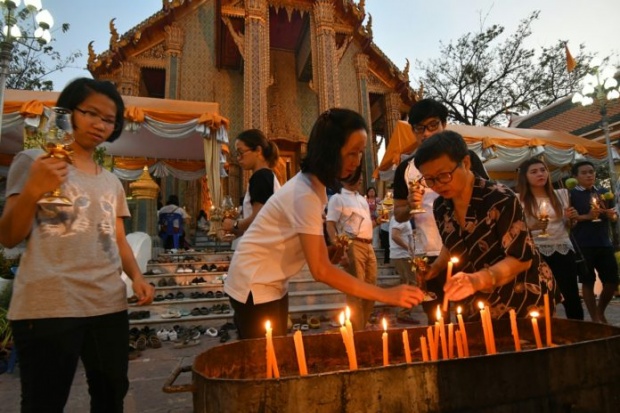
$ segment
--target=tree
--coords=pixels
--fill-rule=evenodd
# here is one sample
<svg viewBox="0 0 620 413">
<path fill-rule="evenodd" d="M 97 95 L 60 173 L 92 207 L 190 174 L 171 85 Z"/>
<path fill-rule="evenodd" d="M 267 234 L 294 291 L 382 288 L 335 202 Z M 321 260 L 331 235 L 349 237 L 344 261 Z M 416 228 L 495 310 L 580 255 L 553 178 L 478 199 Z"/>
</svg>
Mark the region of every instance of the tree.
<svg viewBox="0 0 620 413">
<path fill-rule="evenodd" d="M 53 47 L 54 39 L 48 44 L 40 44 L 38 40 L 34 39 L 33 33 L 37 26 L 33 15 L 24 8 L 19 11 L 16 16 L 17 24 L 22 30 L 22 37 L 14 42 L 9 71 L 6 81 L 6 87 L 10 89 L 39 90 L 53 90 L 53 81 L 44 79 L 51 74 L 69 67 L 83 54 L 78 51 L 72 52 L 67 56 L 63 56 Z M 59 30 L 65 33 L 70 29 L 69 24 L 63 23 Z M 0 22 L 2 28 L 6 22 Z"/>
<path fill-rule="evenodd" d="M 443 102 L 449 109 L 449 116 L 460 123 L 471 125 L 507 125 L 510 113 L 524 114 L 543 107 L 569 94 L 578 89 L 578 82 L 587 72 L 589 68 L 587 64 L 594 56 L 585 52 L 585 47 L 581 44 L 575 58 L 577 65 L 570 75 L 566 69 L 565 48 L 566 42 L 561 40 L 551 47 L 543 47 L 537 57 L 534 49 L 525 48 L 524 43 L 531 34 L 532 23 L 539 18 L 539 11 L 535 11 L 521 22 L 515 32 L 502 42 L 500 40 L 505 30 L 503 26 L 493 25 L 487 28 L 482 27 L 479 33 L 467 33 L 454 42 L 440 46 L 441 56 L 426 63 L 416 62 L 424 74 L 420 80 L 428 96 Z"/>
</svg>

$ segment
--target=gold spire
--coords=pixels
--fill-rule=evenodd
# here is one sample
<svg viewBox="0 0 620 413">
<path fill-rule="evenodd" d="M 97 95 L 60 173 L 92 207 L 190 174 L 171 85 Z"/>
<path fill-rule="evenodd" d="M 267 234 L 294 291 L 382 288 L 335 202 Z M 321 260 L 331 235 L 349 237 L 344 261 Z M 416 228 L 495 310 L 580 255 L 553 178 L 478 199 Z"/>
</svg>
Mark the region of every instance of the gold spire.
<svg viewBox="0 0 620 413">
<path fill-rule="evenodd" d="M 150 175 L 148 170 L 148 166 L 145 165 L 142 173 L 139 178 L 135 181 L 129 184 L 131 192 L 133 198 L 138 199 L 156 199 L 159 191 L 159 187 L 153 180 Z"/>
</svg>

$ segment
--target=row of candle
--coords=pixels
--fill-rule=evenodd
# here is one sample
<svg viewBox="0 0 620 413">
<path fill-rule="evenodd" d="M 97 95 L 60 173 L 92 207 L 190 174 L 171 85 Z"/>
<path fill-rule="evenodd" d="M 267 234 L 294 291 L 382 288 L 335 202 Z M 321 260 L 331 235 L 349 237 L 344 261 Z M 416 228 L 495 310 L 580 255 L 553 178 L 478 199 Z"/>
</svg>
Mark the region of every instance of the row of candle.
<svg viewBox="0 0 620 413">
<path fill-rule="evenodd" d="M 439 350 L 441 348 L 442 359 L 453 359 L 455 346 L 458 359 L 469 357 L 469 346 L 464 322 L 461 312 L 461 307 L 457 308 L 458 331 L 451 321 L 446 328 L 441 311 L 441 307 L 437 306 L 437 321 L 433 327 L 429 326 L 427 330 L 427 337 L 420 336 L 420 346 L 422 361 L 435 361 L 439 359 Z M 350 320 L 350 310 L 347 306 L 345 312 L 340 313 L 340 331 L 348 358 L 350 371 L 358 369 L 353 330 Z M 490 312 L 490 308 L 479 302 L 480 313 L 486 351 L 487 354 L 497 354 L 495 339 Z M 266 322 L 266 336 L 267 378 L 279 378 L 279 372 L 273 344 L 272 331 L 270 321 Z M 293 336 L 300 375 L 307 375 L 308 373 L 302 336 L 301 331 L 296 331 Z M 549 302 L 549 296 L 544 294 L 544 308 L 546 320 L 546 336 L 547 346 L 552 346 L 551 323 L 551 314 Z M 512 308 L 509 312 L 512 336 L 514 341 L 515 351 L 521 351 L 520 339 L 515 312 Z M 384 317 L 382 321 L 384 331 L 382 336 L 383 366 L 389 365 L 389 355 L 387 322 Z M 539 313 L 533 310 L 530 314 L 535 341 L 538 349 L 543 347 L 537 320 Z M 402 338 L 406 364 L 412 362 L 410 346 L 407 330 L 402 330 Z"/>
</svg>

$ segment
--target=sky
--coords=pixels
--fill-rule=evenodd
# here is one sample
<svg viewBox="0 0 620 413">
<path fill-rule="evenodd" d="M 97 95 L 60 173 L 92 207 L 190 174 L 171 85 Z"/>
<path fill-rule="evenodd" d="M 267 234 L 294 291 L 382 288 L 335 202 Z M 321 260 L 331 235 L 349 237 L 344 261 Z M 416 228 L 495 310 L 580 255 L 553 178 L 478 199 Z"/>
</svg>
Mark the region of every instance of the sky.
<svg viewBox="0 0 620 413">
<path fill-rule="evenodd" d="M 505 26 L 507 33 L 513 33 L 520 21 L 536 9 L 541 11 L 539 19 L 534 23 L 531 36 L 527 46 L 537 49 L 555 44 L 559 39 L 567 40 L 570 49 L 577 51 L 579 44 L 583 43 L 588 51 L 597 52 L 602 57 L 613 55 L 615 64 L 620 67 L 620 44 L 617 33 L 618 21 L 620 17 L 620 0 L 433 0 L 429 1 L 403 0 L 366 0 L 366 11 L 372 15 L 374 42 L 400 69 L 404 68 L 406 58 L 411 62 L 410 78 L 412 87 L 417 89 L 419 72 L 415 70 L 416 60 L 425 61 L 439 57 L 440 42 L 446 44 L 469 32 L 477 32 L 484 20 L 484 26 L 499 24 Z M 68 33 L 54 32 L 54 48 L 64 55 L 79 50 L 83 55 L 74 68 L 48 76 L 54 83 L 54 90 L 61 90 L 72 78 L 90 75 L 86 68 L 88 42 L 93 41 L 94 50 L 98 54 L 106 50 L 110 39 L 109 22 L 114 17 L 116 29 L 121 35 L 161 9 L 162 0 L 42 0 L 43 7 L 49 10 L 55 19 L 57 28 L 61 23 L 70 23 L 70 29 Z"/>
</svg>

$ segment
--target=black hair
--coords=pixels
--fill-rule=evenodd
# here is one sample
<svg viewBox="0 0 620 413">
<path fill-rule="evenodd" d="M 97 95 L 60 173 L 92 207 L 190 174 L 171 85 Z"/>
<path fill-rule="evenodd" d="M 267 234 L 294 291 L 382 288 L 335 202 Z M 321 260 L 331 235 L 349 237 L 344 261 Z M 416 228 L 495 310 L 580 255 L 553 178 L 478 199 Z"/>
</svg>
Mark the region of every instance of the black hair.
<svg viewBox="0 0 620 413">
<path fill-rule="evenodd" d="M 369 191 L 372 190 L 375 192 L 375 198 L 377 195 L 377 191 L 375 187 L 374 187 L 371 186 L 366 189 L 366 195 L 368 196 Z"/>
<path fill-rule="evenodd" d="M 585 165 L 589 165 L 593 167 L 592 168 L 596 169 L 595 165 L 590 161 L 584 160 L 583 161 L 575 162 L 577 163 L 573 164 L 571 168 L 571 172 L 573 176 L 577 176 L 579 171 L 579 168 Z"/>
<path fill-rule="evenodd" d="M 414 159 L 415 166 L 419 169 L 421 165 L 439 158 L 444 154 L 451 160 L 459 164 L 465 157 L 469 155 L 468 148 L 462 136 L 454 131 L 445 130 L 430 137 L 423 142 L 417 149 Z"/>
<path fill-rule="evenodd" d="M 179 205 L 179 199 L 177 195 L 170 195 L 168 198 L 166 205 Z"/>
<path fill-rule="evenodd" d="M 123 129 L 124 115 L 125 106 L 121 96 L 114 85 L 108 81 L 103 81 L 87 78 L 77 78 L 69 83 L 61 92 L 56 103 L 57 106 L 66 108 L 72 111 L 92 94 L 95 93 L 103 94 L 112 100 L 116 106 L 116 111 L 114 129 L 107 142 L 112 142 L 118 138 L 121 134 Z"/>
<path fill-rule="evenodd" d="M 428 118 L 434 117 L 438 117 L 443 124 L 447 123 L 448 109 L 443 104 L 433 99 L 427 98 L 428 99 L 423 99 L 415 103 L 410 109 L 408 119 L 409 124 L 413 126 L 423 121 Z"/>
<path fill-rule="evenodd" d="M 359 130 L 364 130 L 368 133 L 368 127 L 366 122 L 360 114 L 352 110 L 340 108 L 332 108 L 322 113 L 315 122 L 311 131 L 307 147 L 307 153 L 301 164 L 301 172 L 314 174 L 325 186 L 336 190 L 340 189 L 339 180 L 342 167 L 341 150 L 352 133 Z M 357 169 L 361 170 L 362 161 Z"/>
<path fill-rule="evenodd" d="M 258 129 L 249 129 L 240 133 L 235 139 L 242 141 L 250 150 L 254 151 L 259 147 L 261 147 L 263 156 L 270 168 L 276 167 L 279 156 L 279 151 L 277 145 L 272 141 L 268 140 L 262 131 Z"/>
</svg>

